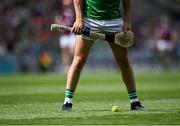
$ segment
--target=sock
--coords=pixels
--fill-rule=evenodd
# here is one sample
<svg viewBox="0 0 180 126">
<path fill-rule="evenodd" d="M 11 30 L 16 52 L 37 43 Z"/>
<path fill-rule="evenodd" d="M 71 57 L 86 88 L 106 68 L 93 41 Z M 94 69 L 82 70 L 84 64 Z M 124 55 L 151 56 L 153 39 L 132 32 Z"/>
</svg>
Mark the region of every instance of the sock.
<svg viewBox="0 0 180 126">
<path fill-rule="evenodd" d="M 70 89 L 66 89 L 65 93 L 65 97 L 64 104 L 67 103 L 72 103 L 73 101 L 74 90 Z"/>
<path fill-rule="evenodd" d="M 139 100 L 137 96 L 136 90 L 132 91 L 128 92 L 128 93 L 130 100 L 131 103 L 139 101 Z"/>
</svg>

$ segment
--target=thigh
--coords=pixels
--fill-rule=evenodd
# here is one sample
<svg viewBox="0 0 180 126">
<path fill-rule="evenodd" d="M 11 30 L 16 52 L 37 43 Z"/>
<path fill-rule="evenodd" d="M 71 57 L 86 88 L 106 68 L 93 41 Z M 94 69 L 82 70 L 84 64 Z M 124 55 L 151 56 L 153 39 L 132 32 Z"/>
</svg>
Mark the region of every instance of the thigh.
<svg viewBox="0 0 180 126">
<path fill-rule="evenodd" d="M 75 57 L 80 56 L 81 57 L 85 57 L 86 58 L 88 56 L 90 48 L 91 48 L 94 42 L 92 41 L 87 40 L 82 38 L 82 36 L 78 35 L 76 36 L 75 49 Z"/>
</svg>

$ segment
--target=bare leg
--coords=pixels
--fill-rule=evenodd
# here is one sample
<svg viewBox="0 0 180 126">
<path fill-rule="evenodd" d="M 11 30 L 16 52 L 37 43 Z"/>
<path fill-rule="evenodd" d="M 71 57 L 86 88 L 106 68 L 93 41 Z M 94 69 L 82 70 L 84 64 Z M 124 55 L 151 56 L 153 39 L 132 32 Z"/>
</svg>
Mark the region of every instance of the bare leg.
<svg viewBox="0 0 180 126">
<path fill-rule="evenodd" d="M 75 52 L 74 56 L 73 61 L 68 71 L 67 78 L 66 89 L 65 94 L 65 98 L 64 103 L 62 107 L 62 111 L 71 111 L 72 105 L 73 95 L 77 85 L 78 81 L 80 77 L 81 71 L 87 59 L 89 52 L 90 48 L 92 47 L 93 43 L 92 41 L 85 40 L 80 36 L 76 36 Z"/>
<path fill-rule="evenodd" d="M 117 62 L 119 67 L 120 67 L 122 73 L 122 77 L 123 81 L 125 84 L 128 91 L 129 92 L 134 91 L 136 90 L 135 81 L 132 68 L 129 62 L 128 57 L 128 50 L 129 49 L 125 48 L 112 44 L 113 43 L 109 43 L 109 44 L 111 48 L 115 58 Z"/>
<path fill-rule="evenodd" d="M 113 52 L 115 58 L 121 70 L 122 76 L 122 78 L 125 84 L 128 91 L 129 99 L 130 97 L 131 106 L 131 110 L 136 110 L 141 111 L 146 109 L 141 105 L 141 104 L 137 97 L 136 90 L 135 80 L 134 78 L 133 71 L 129 62 L 128 57 L 128 50 L 129 49 L 125 48 L 112 44 L 113 43 L 109 43 L 110 46 Z"/>
<path fill-rule="evenodd" d="M 77 36 L 76 39 L 75 52 L 74 56 L 73 61 L 70 67 L 67 75 L 67 79 L 66 88 L 69 89 L 75 90 L 76 87 L 80 76 L 81 71 L 87 59 L 89 52 L 90 48 L 92 47 L 93 43 L 92 41 L 84 40 L 81 36 Z"/>
</svg>

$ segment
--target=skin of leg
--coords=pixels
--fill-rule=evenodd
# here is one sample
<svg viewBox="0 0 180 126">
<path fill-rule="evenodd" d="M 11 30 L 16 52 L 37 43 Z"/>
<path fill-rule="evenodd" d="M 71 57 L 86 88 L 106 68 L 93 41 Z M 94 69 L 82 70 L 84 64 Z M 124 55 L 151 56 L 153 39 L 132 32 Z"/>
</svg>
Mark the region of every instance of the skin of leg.
<svg viewBox="0 0 180 126">
<path fill-rule="evenodd" d="M 109 44 L 112 50 L 114 56 L 119 67 L 120 67 L 123 81 L 125 83 L 126 87 L 129 92 L 136 90 L 135 80 L 134 77 L 132 68 L 129 62 L 128 55 L 128 49 L 126 48 L 121 47 L 109 42 Z"/>
<path fill-rule="evenodd" d="M 67 79 L 66 88 L 69 89 L 75 90 L 79 79 L 80 77 L 81 71 L 88 57 L 88 56 L 90 49 L 92 46 L 94 42 L 92 41 L 87 40 L 83 39 L 82 40 L 82 36 L 76 36 L 75 52 L 74 56 L 73 61 L 70 67 L 67 75 Z"/>
</svg>

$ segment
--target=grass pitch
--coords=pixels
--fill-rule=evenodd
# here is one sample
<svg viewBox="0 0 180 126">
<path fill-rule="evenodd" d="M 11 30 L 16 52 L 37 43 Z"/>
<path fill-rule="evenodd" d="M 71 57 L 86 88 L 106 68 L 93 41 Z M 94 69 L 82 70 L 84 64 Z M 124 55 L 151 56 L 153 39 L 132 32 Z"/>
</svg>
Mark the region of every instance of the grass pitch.
<svg viewBox="0 0 180 126">
<path fill-rule="evenodd" d="M 138 95 L 144 106 L 149 110 L 141 112 L 130 111 L 129 99 L 124 85 L 118 73 L 91 73 L 82 75 L 77 89 L 75 93 L 73 111 L 68 113 L 60 111 L 61 106 L 64 99 L 64 94 L 66 77 L 63 75 L 54 74 L 40 75 L 24 75 L 4 76 L 0 76 L 0 125 L 5 124 L 9 125 L 13 124 L 20 125 L 25 125 L 29 124 L 34 125 L 53 125 L 57 124 L 66 125 L 74 124 L 79 125 L 99 125 L 97 124 L 106 125 L 120 124 L 140 125 L 140 124 L 147 125 L 163 125 L 167 124 L 171 125 L 173 124 L 180 125 L 180 73 L 162 73 L 136 74 L 136 79 L 138 91 Z M 114 104 L 120 106 L 121 112 L 111 112 L 111 108 Z"/>
</svg>

